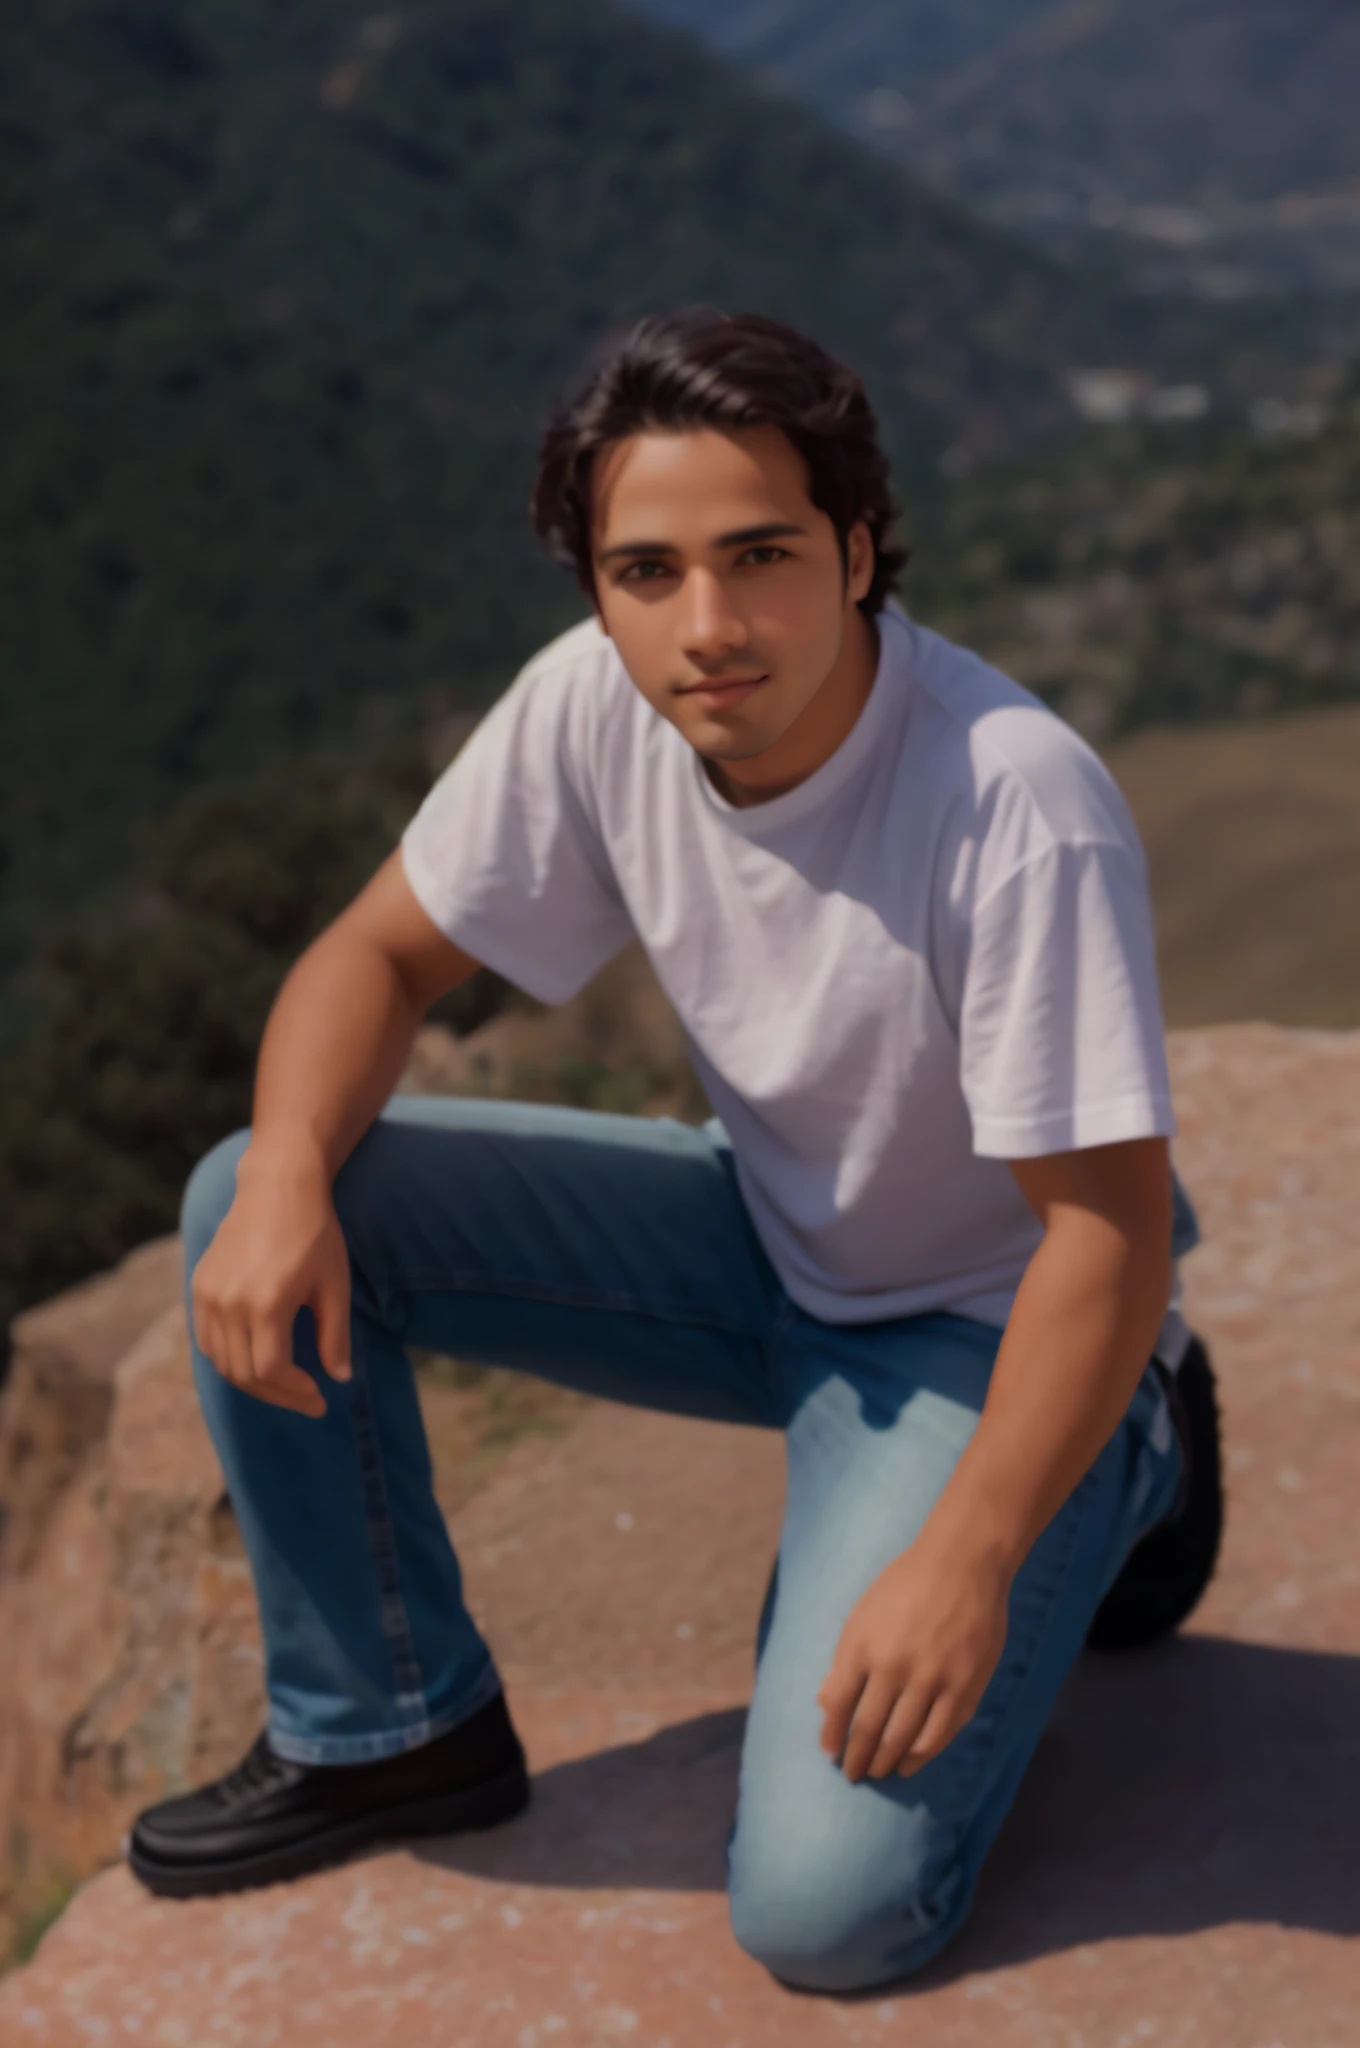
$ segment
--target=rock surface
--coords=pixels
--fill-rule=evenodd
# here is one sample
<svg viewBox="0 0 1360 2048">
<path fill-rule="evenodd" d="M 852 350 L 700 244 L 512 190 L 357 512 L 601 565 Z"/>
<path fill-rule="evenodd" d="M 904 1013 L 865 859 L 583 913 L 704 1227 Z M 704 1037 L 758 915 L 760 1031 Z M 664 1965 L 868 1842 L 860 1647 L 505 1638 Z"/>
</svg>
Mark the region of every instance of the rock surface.
<svg viewBox="0 0 1360 2048">
<path fill-rule="evenodd" d="M 12 1914 L 70 1875 L 81 1875 L 114 1856 L 130 1813 L 147 1800 L 217 1773 L 239 1755 L 241 1730 L 255 1725 L 262 1707 L 261 1667 L 252 1590 L 215 1459 L 199 1417 L 189 1372 L 183 1310 L 165 1308 L 118 1366 L 111 1387 L 112 1412 L 104 1441 L 92 1447 L 49 1511 L 29 1569 L 0 1578 L 0 1640 L 24 1649 L 0 1667 L 0 1804 L 8 1866 L 3 1903 Z"/>
<path fill-rule="evenodd" d="M 0 1502 L 5 1516 L 0 1541 L 0 1573 L 27 1569 L 36 1555 L 47 1519 L 86 1451 L 103 1439 L 110 1417 L 115 1366 L 158 1313 L 179 1299 L 183 1283 L 177 1238 L 164 1238 L 141 1247 L 115 1268 L 17 1317 L 11 1328 L 11 1358 L 0 1399 Z"/>
<path fill-rule="evenodd" d="M 233 1764 L 253 1740 L 263 1713 L 262 1660 L 252 1587 L 229 1502 L 194 1398 L 183 1310 L 164 1308 L 109 1377 L 107 1430 L 50 1496 L 40 1528 L 30 1513 L 24 1566 L 0 1572 L 0 1640 L 23 1645 L 23 1656 L 0 1663 L 0 1929 L 7 1937 L 63 1888 L 113 1859 L 132 1815 L 148 1802 L 211 1777 Z M 590 1406 L 581 1398 L 508 1373 L 487 1384 L 448 1386 L 427 1379 L 421 1391 L 443 1504 L 460 1507 L 499 1461 L 504 1443 L 532 1434 L 534 1448 Z M 43 1309 L 46 1329 L 80 1328 L 89 1298 L 104 1301 L 112 1329 L 125 1322 L 129 1304 L 118 1297 L 121 1268 L 100 1292 L 82 1289 Z M 179 1247 L 170 1240 L 155 1252 L 179 1291 Z M 146 1272 L 130 1274 L 139 1299 L 150 1301 Z"/>
<path fill-rule="evenodd" d="M 1207 1243 L 1186 1266 L 1190 1307 L 1222 1375 L 1231 1497 L 1226 1555 L 1211 1592 L 1183 1638 L 1135 1659 L 1086 1661 L 1072 1680 L 984 1879 L 971 1927 L 926 1980 L 859 2001 L 800 1999 L 777 1988 L 730 1943 L 721 1886 L 753 1623 L 778 1526 L 779 1446 L 762 1436 L 595 1406 L 554 1442 L 524 1441 L 453 1518 L 474 1602 L 504 1667 L 537 1776 L 530 1813 L 494 1835 L 377 1854 L 291 1887 L 188 1905 L 149 1901 L 120 1868 L 87 1885 L 27 1968 L 0 1985 L 0 2038 L 9 2043 L 146 2042 L 486 2048 L 774 2048 L 774 2044 L 929 2042 L 932 2048 L 1111 2048 L 1353 2048 L 1360 2038 L 1360 1559 L 1353 1505 L 1360 1454 L 1360 1304 L 1353 1218 L 1360 1173 L 1360 1037 L 1232 1027 L 1174 1036 L 1181 1167 L 1201 1206 Z M 76 1568 L 62 1627 L 114 1671 L 131 1672 L 131 1643 L 210 1635 L 200 1596 L 163 1590 L 138 1621 L 128 1562 L 120 1592 Z M 154 1504 L 170 1436 L 146 1437 L 139 1492 L 128 1474 L 138 1407 L 176 1341 L 163 1322 L 120 1370 L 106 1479 L 131 1545 L 159 1526 L 160 1558 L 180 1555 Z M 180 1448 L 177 1486 L 199 1504 L 200 1569 L 212 1553 L 213 1477 Z M 207 1775 L 214 1740 L 199 1709 L 180 1709 L 176 1770 Z M 132 1704 L 99 1725 L 143 1729 Z M 60 1510 L 80 1522 L 82 1474 Z"/>
</svg>

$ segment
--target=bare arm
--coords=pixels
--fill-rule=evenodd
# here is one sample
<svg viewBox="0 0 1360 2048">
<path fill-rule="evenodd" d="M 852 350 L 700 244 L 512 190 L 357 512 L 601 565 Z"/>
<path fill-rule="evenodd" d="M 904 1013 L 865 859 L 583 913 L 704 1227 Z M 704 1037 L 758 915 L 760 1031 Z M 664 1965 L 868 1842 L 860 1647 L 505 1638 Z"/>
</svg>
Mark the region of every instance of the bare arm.
<svg viewBox="0 0 1360 2048">
<path fill-rule="evenodd" d="M 318 1416 L 325 1403 L 312 1378 L 291 1362 L 291 1333 L 299 1309 L 313 1310 L 322 1362 L 337 1380 L 349 1378 L 349 1277 L 347 1257 L 330 1193 L 335 1173 L 386 1102 L 406 1062 L 417 1026 L 433 1001 L 469 977 L 479 964 L 446 940 L 418 904 L 395 852 L 356 899 L 301 957 L 284 982 L 266 1027 L 258 1067 L 251 1141 L 238 1170 L 236 1201 L 194 1274 L 193 1300 L 196 1332 L 202 1349 L 234 1384 L 264 1399 Z"/>
<path fill-rule="evenodd" d="M 818 1700 L 825 1712 L 823 1744 L 852 1778 L 915 1770 L 943 1749 L 974 1712 L 1004 1646 L 1009 1588 L 1028 1551 L 1118 1426 L 1149 1358 L 1168 1301 L 1171 1173 L 1165 1140 L 1148 1139 L 1011 1164 L 1020 1187 L 1044 1224 L 1044 1237 L 1024 1276 L 1002 1341 L 979 1425 L 916 1542 L 881 1574 L 851 1613 Z"/>
<path fill-rule="evenodd" d="M 406 878 L 400 854 L 394 852 L 360 894 L 299 959 L 286 978 L 271 1012 L 262 1041 L 256 1081 L 251 1151 L 311 1148 L 332 1177 L 388 1098 L 408 1058 L 416 1029 L 432 1003 L 468 978 L 479 964 L 450 944 L 421 908 Z"/>
</svg>

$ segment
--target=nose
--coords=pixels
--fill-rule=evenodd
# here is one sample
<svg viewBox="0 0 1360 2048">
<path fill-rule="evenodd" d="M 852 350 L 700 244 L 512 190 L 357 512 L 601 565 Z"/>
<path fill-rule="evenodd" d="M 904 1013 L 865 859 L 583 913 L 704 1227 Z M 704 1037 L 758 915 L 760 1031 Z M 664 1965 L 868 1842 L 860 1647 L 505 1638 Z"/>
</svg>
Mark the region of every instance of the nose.
<svg viewBox="0 0 1360 2048">
<path fill-rule="evenodd" d="M 721 661 L 732 651 L 745 645 L 747 637 L 746 625 L 730 610 L 720 578 L 707 568 L 695 566 L 685 579 L 682 631 L 685 650 L 692 658 L 701 661 Z"/>
</svg>

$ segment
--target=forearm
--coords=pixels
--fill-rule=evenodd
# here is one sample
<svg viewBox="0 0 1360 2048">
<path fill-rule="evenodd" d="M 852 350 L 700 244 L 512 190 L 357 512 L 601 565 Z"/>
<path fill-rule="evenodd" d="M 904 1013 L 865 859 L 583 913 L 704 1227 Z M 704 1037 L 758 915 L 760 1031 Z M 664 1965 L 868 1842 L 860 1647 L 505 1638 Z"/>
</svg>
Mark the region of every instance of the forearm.
<svg viewBox="0 0 1360 2048">
<path fill-rule="evenodd" d="M 277 1188 L 291 1181 L 311 1192 L 329 1182 L 388 1099 L 408 1058 L 415 1031 L 432 1002 L 476 972 L 479 962 L 452 945 L 433 924 L 412 893 L 399 850 L 389 857 L 362 893 L 303 955 L 288 976 L 269 1016 L 257 1068 L 252 1141 L 240 1169 L 247 1182 L 260 1174 Z"/>
<path fill-rule="evenodd" d="M 927 1537 L 991 1560 L 1006 1577 L 1013 1576 L 1041 1532 L 1087 1471 L 1120 1423 L 1146 1365 L 1166 1308 L 1170 1287 L 1168 1175 L 1165 1207 L 1153 1197 L 1134 1230 L 1089 1210 L 1063 1209 L 1051 1221 L 1022 1281 L 1000 1348 L 980 1423 L 927 1527 Z"/>
<path fill-rule="evenodd" d="M 421 1014 L 391 960 L 378 948 L 340 925 L 325 932 L 291 969 L 271 1011 L 260 1050 L 254 1098 L 251 1151 L 256 1161 L 294 1155 L 299 1164 L 317 1162 L 332 1177 L 389 1097 L 405 1065 Z"/>
</svg>

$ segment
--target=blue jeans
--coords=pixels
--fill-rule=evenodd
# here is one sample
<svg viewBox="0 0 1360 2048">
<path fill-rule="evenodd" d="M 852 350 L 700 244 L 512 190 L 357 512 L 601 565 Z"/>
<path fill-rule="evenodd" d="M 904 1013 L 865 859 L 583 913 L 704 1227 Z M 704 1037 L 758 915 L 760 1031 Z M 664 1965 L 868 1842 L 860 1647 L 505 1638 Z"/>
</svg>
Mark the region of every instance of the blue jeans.
<svg viewBox="0 0 1360 2048">
<path fill-rule="evenodd" d="M 436 1501 L 407 1344 L 528 1371 L 570 1387 L 659 1410 L 784 1430 L 788 1444 L 787 1502 L 774 1584 L 763 1616 L 730 1857 L 730 1911 L 737 1940 L 781 1978 L 813 1989 L 846 1990 L 893 1979 L 926 1963 L 963 1922 L 976 1878 L 1099 1601 L 1133 1543 L 1169 1508 L 1179 1480 L 1179 1451 L 1156 1376 L 1146 1375 L 1121 1427 L 1036 1544 L 1014 1584 L 1006 1649 L 975 1716 L 946 1751 L 913 1778 L 850 1784 L 819 1748 L 817 1694 L 848 1611 L 882 1568 L 914 1539 L 965 1447 L 983 1404 L 1000 1332 L 950 1313 L 832 1327 L 789 1301 L 752 1229 L 720 1130 L 520 1104 L 398 1097 L 355 1150 L 334 1187 L 353 1272 L 353 1382 L 325 1385 L 329 1413 L 317 1422 L 242 1395 L 195 1350 L 198 1389 L 253 1567 L 266 1647 L 271 1743 L 303 1762 L 350 1762 L 393 1754 L 457 1725 L 499 1690 L 497 1670 L 463 1603 L 459 1567 Z M 219 1146 L 194 1172 L 183 1225 L 190 1272 L 230 1206 L 245 1133 Z M 319 1373 L 308 1315 L 297 1330 L 298 1359 Z"/>
</svg>

